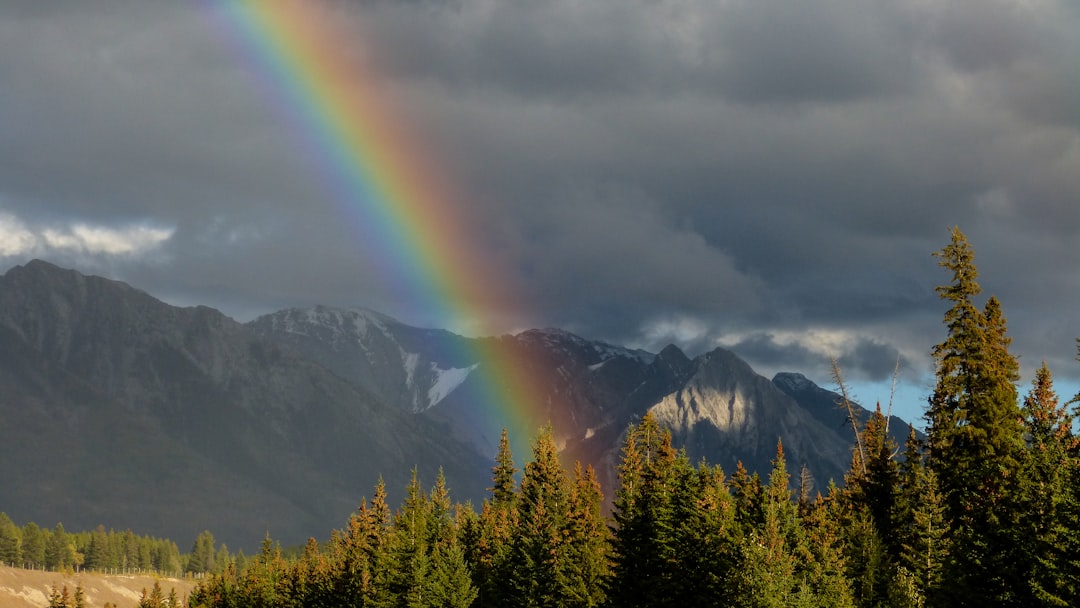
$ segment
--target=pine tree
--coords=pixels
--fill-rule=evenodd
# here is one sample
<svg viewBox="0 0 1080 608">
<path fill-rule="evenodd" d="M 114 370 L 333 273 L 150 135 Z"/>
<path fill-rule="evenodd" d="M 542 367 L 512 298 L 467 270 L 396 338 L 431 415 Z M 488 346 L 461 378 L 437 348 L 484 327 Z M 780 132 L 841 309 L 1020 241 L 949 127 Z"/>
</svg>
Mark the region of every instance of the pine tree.
<svg viewBox="0 0 1080 608">
<path fill-rule="evenodd" d="M 474 528 L 466 528 L 466 540 L 464 549 L 479 593 L 474 605 L 478 608 L 501 606 L 512 596 L 510 562 L 512 533 L 517 524 L 517 500 L 515 476 L 517 472 L 514 463 L 507 431 L 504 427 L 501 437 L 495 465 L 492 469 L 493 486 L 489 490 L 493 495 L 481 505 L 481 512 Z"/>
<path fill-rule="evenodd" d="M 370 506 L 364 499 L 358 509 L 349 519 L 345 530 L 333 535 L 328 546 L 328 555 L 324 566 L 317 564 L 309 566 L 308 573 L 319 594 L 337 596 L 337 602 L 352 606 L 390 605 L 391 589 L 396 568 L 391 548 L 393 540 L 390 529 L 390 510 L 386 500 L 385 483 L 379 478 Z M 332 591 L 325 589 L 332 586 Z"/>
<path fill-rule="evenodd" d="M 478 589 L 473 584 L 462 547 L 456 541 L 438 545 L 433 555 L 434 568 L 431 575 L 429 599 L 425 605 L 441 608 L 468 608 L 478 595 Z"/>
<path fill-rule="evenodd" d="M 800 598 L 799 581 L 796 576 L 797 561 L 793 551 L 797 533 L 797 509 L 791 499 L 790 481 L 781 444 L 778 443 L 777 452 L 763 498 L 763 521 L 760 527 L 752 531 L 740 546 L 739 568 L 730 581 L 732 605 L 738 607 L 769 608 L 811 604 L 810 598 Z"/>
<path fill-rule="evenodd" d="M 561 595 L 563 599 L 562 605 L 569 607 L 592 608 L 603 605 L 606 600 L 603 587 L 610 573 L 610 558 L 609 554 L 610 530 L 602 515 L 603 496 L 593 468 L 589 466 L 583 471 L 580 462 L 575 464 L 574 477 L 569 494 L 566 527 L 564 535 L 567 549 L 566 567 L 563 574 Z"/>
<path fill-rule="evenodd" d="M 32 569 L 45 567 L 46 541 L 45 533 L 36 523 L 30 522 L 22 528 L 22 555 L 25 566 Z"/>
<path fill-rule="evenodd" d="M 0 512 L 0 564 L 5 564 L 11 566 L 17 566 L 22 565 L 22 535 L 19 529 L 6 513 Z"/>
<path fill-rule="evenodd" d="M 74 608 L 74 602 L 66 585 L 64 585 L 61 592 L 52 586 L 49 598 L 49 608 Z"/>
<path fill-rule="evenodd" d="M 90 538 L 90 542 L 86 551 L 85 558 L 84 567 L 89 570 L 100 570 L 108 567 L 108 542 L 105 530 L 103 525 L 99 525 L 91 534 Z"/>
<path fill-rule="evenodd" d="M 924 467 L 913 429 L 907 443 L 906 457 L 902 474 L 902 494 L 905 507 L 895 525 L 900 542 L 899 566 L 912 577 L 916 587 L 926 598 L 927 606 L 948 606 L 950 602 L 943 600 L 944 571 L 950 552 L 950 538 L 944 498 L 939 489 L 936 475 L 933 470 Z"/>
<path fill-rule="evenodd" d="M 1024 457 L 1024 473 L 1021 478 L 1022 490 L 1022 516 L 1014 542 L 1024 550 L 1023 563 L 1030 588 L 1024 600 L 1030 604 L 1041 603 L 1045 605 L 1070 605 L 1067 577 L 1067 544 L 1061 536 L 1063 530 L 1071 526 L 1067 508 L 1070 469 L 1073 465 L 1070 454 L 1077 446 L 1072 430 L 1072 417 L 1065 406 L 1059 406 L 1050 371 L 1043 361 L 1024 401 L 1023 409 L 1027 447 Z"/>
<path fill-rule="evenodd" d="M 940 296 L 953 304 L 943 318 L 948 328 L 947 339 L 933 348 L 937 379 L 927 416 L 929 423 L 929 465 L 936 475 L 945 498 L 953 544 L 947 575 L 956 605 L 1008 605 L 1017 603 L 1016 590 L 1024 585 L 1016 568 L 1015 546 L 1009 539 L 1014 535 L 1018 513 L 1016 505 L 1022 439 L 1016 389 L 1018 362 L 1008 351 L 1009 342 L 999 301 L 991 296 L 982 312 L 973 301 L 980 292 L 972 249 L 959 229 L 953 229 L 951 243 L 936 254 L 941 266 L 952 273 L 952 284 L 936 288 Z"/>
<path fill-rule="evenodd" d="M 185 567 L 185 573 L 201 574 L 219 572 L 216 568 L 216 561 L 215 540 L 213 534 L 207 530 L 199 534 L 193 544 L 191 554 Z M 145 567 L 141 565 L 143 560 L 140 558 L 140 567 Z"/>
<path fill-rule="evenodd" d="M 58 523 L 46 539 L 45 548 L 45 567 L 52 570 L 60 570 L 66 567 L 73 565 L 75 561 L 74 550 L 72 545 L 70 536 L 65 530 L 62 523 Z"/>
<path fill-rule="evenodd" d="M 899 550 L 898 536 L 893 532 L 899 487 L 899 467 L 894 458 L 896 446 L 887 433 L 887 421 L 879 404 L 863 428 L 857 434 L 861 450 L 853 451 L 853 462 L 846 476 L 845 490 L 838 494 L 841 498 L 848 571 L 852 584 L 852 591 L 860 606 L 874 606 L 886 602 L 895 570 L 894 566 Z"/>
<path fill-rule="evenodd" d="M 431 504 L 420 485 L 417 472 L 414 468 L 410 483 L 407 488 L 405 500 L 394 518 L 393 529 L 392 560 L 395 572 L 392 576 L 391 594 L 399 598 L 403 598 L 408 606 L 417 605 L 424 601 L 429 591 L 429 582 L 431 563 L 430 531 L 432 526 L 431 513 Z"/>
<path fill-rule="evenodd" d="M 507 429 L 504 426 L 501 436 L 495 465 L 492 469 L 493 479 L 493 487 L 488 489 L 492 494 L 492 504 L 498 508 L 505 509 L 513 508 L 516 501 L 515 485 L 516 487 L 515 477 L 517 470 L 514 465 Z"/>
<path fill-rule="evenodd" d="M 695 472 L 696 480 L 694 484 L 682 484 L 680 491 L 686 493 L 691 502 L 692 510 L 679 516 L 676 531 L 676 553 L 679 557 L 679 569 L 686 584 L 681 586 L 679 601 L 684 605 L 725 605 L 729 603 L 730 588 L 727 584 L 737 566 L 739 552 L 738 548 L 742 540 L 739 527 L 736 523 L 735 502 L 729 490 L 723 470 L 718 466 L 710 466 L 702 461 Z"/>
<path fill-rule="evenodd" d="M 629 429 L 623 448 L 623 458 L 619 468 L 620 486 L 614 505 L 616 532 L 613 541 L 613 577 L 607 593 L 611 603 L 620 606 L 673 606 L 678 600 L 678 579 L 673 495 L 676 485 L 676 451 L 672 448 L 670 433 L 661 427 L 651 414 L 646 414 L 637 426 Z"/>
<path fill-rule="evenodd" d="M 155 581 L 151 591 L 148 595 L 146 588 L 142 589 L 142 595 L 137 605 L 137 608 L 164 608 L 165 602 L 162 590 L 160 586 L 159 582 Z"/>
<path fill-rule="evenodd" d="M 845 556 L 845 546 L 840 528 L 840 516 L 836 511 L 838 501 L 834 495 L 830 501 L 819 497 L 808 506 L 805 515 L 799 515 L 805 537 L 802 546 L 798 548 L 802 553 L 798 570 L 813 605 L 823 608 L 842 608 L 855 606 L 851 582 L 847 575 L 847 564 Z"/>
<path fill-rule="evenodd" d="M 518 505 L 517 525 L 512 538 L 511 583 L 515 605 L 545 607 L 559 605 L 567 564 L 567 548 L 562 535 L 566 526 L 568 503 L 567 480 L 558 458 L 551 427 L 547 426 L 534 443 L 532 459 L 524 468 Z"/>
<path fill-rule="evenodd" d="M 744 535 L 764 524 L 763 499 L 763 489 L 760 477 L 756 472 L 751 475 L 741 461 L 737 461 L 736 470 L 730 481 L 731 489 L 735 503 L 736 521 Z"/>
</svg>

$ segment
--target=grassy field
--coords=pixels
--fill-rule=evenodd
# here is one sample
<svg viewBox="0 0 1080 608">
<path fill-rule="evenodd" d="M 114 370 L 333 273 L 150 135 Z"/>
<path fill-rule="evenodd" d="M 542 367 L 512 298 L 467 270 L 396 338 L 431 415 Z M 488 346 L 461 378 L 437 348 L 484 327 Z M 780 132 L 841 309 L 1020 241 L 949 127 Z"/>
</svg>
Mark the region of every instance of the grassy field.
<svg viewBox="0 0 1080 608">
<path fill-rule="evenodd" d="M 76 586 L 81 585 L 86 596 L 87 607 L 100 608 L 108 602 L 120 608 L 134 608 L 137 604 L 143 589 L 151 590 L 155 581 L 159 582 L 165 596 L 174 588 L 181 599 L 185 599 L 190 591 L 195 587 L 196 581 L 189 579 L 158 578 L 151 575 L 107 575 L 95 573 L 83 573 L 71 574 L 25 570 L 0 566 L 0 608 L 42 608 L 48 606 L 48 597 L 52 587 L 60 588 L 66 585 L 73 596 Z"/>
</svg>

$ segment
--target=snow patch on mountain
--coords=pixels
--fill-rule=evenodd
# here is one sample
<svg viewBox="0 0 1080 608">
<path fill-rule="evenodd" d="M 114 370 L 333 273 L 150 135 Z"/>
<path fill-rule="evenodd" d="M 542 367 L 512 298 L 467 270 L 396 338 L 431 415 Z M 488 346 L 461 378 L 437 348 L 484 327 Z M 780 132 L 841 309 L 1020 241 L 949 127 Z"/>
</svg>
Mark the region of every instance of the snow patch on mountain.
<svg viewBox="0 0 1080 608">
<path fill-rule="evenodd" d="M 406 376 L 405 383 L 407 387 L 415 387 L 416 375 L 420 358 L 420 354 L 401 351 L 403 365 Z"/>
<path fill-rule="evenodd" d="M 820 388 L 816 384 L 800 373 L 790 372 L 780 372 L 775 375 L 773 379 L 773 383 L 790 392 L 797 392 Z"/>
<path fill-rule="evenodd" d="M 432 362 L 431 367 L 432 371 L 435 376 L 435 381 L 428 391 L 428 407 L 433 407 L 439 403 L 459 386 L 464 383 L 472 371 L 476 369 L 479 364 L 475 364 L 466 368 L 459 368 L 441 369 Z"/>
</svg>

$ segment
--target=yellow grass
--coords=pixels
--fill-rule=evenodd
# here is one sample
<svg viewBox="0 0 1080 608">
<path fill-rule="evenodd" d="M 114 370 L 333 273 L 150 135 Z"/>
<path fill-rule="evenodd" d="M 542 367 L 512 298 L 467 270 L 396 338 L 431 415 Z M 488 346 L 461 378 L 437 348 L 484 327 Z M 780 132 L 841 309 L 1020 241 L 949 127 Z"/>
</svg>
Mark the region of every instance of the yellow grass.
<svg viewBox="0 0 1080 608">
<path fill-rule="evenodd" d="M 66 585 L 73 598 L 76 587 L 81 585 L 85 595 L 87 606 L 91 608 L 101 608 L 108 602 L 120 608 L 134 608 L 137 604 L 143 589 L 150 590 L 155 581 L 159 582 L 165 597 L 173 587 L 181 599 L 185 599 L 198 582 L 191 579 L 162 578 L 149 575 L 108 575 L 84 572 L 73 574 L 24 570 L 0 566 L 0 608 L 45 608 L 48 604 L 48 597 L 52 587 L 59 589 Z"/>
</svg>

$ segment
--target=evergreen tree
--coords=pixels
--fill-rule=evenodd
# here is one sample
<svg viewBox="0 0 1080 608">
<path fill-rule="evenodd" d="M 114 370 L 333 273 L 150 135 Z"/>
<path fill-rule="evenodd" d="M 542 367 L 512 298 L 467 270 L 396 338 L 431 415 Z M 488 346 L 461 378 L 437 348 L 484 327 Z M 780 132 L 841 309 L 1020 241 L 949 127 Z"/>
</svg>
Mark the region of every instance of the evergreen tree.
<svg viewBox="0 0 1080 608">
<path fill-rule="evenodd" d="M 1067 505 L 1071 469 L 1075 464 L 1070 454 L 1076 447 L 1072 417 L 1065 406 L 1059 406 L 1050 371 L 1044 361 L 1037 371 L 1030 391 L 1025 398 L 1023 408 L 1025 433 L 1027 441 L 1022 479 L 1022 514 L 1014 542 L 1024 550 L 1023 564 L 1030 587 L 1024 600 L 1030 604 L 1071 606 L 1068 578 L 1068 544 L 1061 534 L 1075 522 L 1069 521 Z"/>
<path fill-rule="evenodd" d="M 606 600 L 603 587 L 610 573 L 609 553 L 610 531 L 602 515 L 603 496 L 593 468 L 589 466 L 583 471 L 579 461 L 575 466 L 573 482 L 569 494 L 565 538 L 567 549 L 566 566 L 562 581 L 562 606 L 570 607 L 593 608 L 603 605 Z"/>
<path fill-rule="evenodd" d="M 763 499 L 764 493 L 760 477 L 757 472 L 750 474 L 741 461 L 737 461 L 736 470 L 730 481 L 731 490 L 735 503 L 736 522 L 744 535 L 764 524 Z"/>
<path fill-rule="evenodd" d="M 900 542 L 899 565 L 912 579 L 925 598 L 928 606 L 946 606 L 950 604 L 943 598 L 944 570 L 950 551 L 950 538 L 944 498 L 939 489 L 936 475 L 933 470 L 924 466 L 913 429 L 909 435 L 902 476 L 902 491 L 904 508 L 895 525 Z"/>
<path fill-rule="evenodd" d="M 492 469 L 493 477 L 493 487 L 488 489 L 492 494 L 491 498 L 492 504 L 498 508 L 507 509 L 514 507 L 516 500 L 515 485 L 516 487 L 515 477 L 517 470 L 514 465 L 507 429 L 504 427 L 502 431 L 495 465 Z"/>
<path fill-rule="evenodd" d="M 512 541 L 511 580 L 514 603 L 519 606 L 544 607 L 559 605 L 567 563 L 567 550 L 563 536 L 567 521 L 567 480 L 558 458 L 551 427 L 547 426 L 534 443 L 532 460 L 524 467 L 518 504 L 518 518 Z"/>
<path fill-rule="evenodd" d="M 806 596 L 810 599 L 810 604 L 824 608 L 852 608 L 855 604 L 851 582 L 847 575 L 847 562 L 845 556 L 845 546 L 840 528 L 839 502 L 834 494 L 828 501 L 819 497 L 809 507 L 800 519 L 805 537 L 804 543 L 799 549 L 802 554 L 798 571 L 802 578 Z"/>
<path fill-rule="evenodd" d="M 888 433 L 887 422 L 879 403 L 874 413 L 868 421 L 863 431 L 864 443 L 868 459 L 865 478 L 861 479 L 859 483 L 863 501 L 873 520 L 874 525 L 882 539 L 893 539 L 895 536 L 892 529 L 893 515 L 896 505 L 899 481 L 899 467 L 894 457 L 897 451 L 897 446 Z"/>
<path fill-rule="evenodd" d="M 25 566 L 32 569 L 45 567 L 46 541 L 46 534 L 37 524 L 30 522 L 23 527 L 22 532 L 22 555 Z"/>
<path fill-rule="evenodd" d="M 99 525 L 91 534 L 89 544 L 85 554 L 84 567 L 89 570 L 102 570 L 109 567 L 108 558 L 108 541 L 105 530 L 103 525 Z"/>
<path fill-rule="evenodd" d="M 241 592 L 245 598 L 245 602 L 253 606 L 280 606 L 285 598 L 280 597 L 279 593 L 284 587 L 286 568 L 279 545 L 273 542 L 268 533 L 262 543 L 260 552 L 243 572 L 240 578 Z M 232 564 L 227 564 L 222 570 L 230 568 Z"/>
<path fill-rule="evenodd" d="M 462 547 L 457 542 L 439 543 L 433 554 L 433 570 L 431 576 L 429 601 L 424 605 L 441 608 L 469 608 L 478 595 L 478 589 L 473 584 Z"/>
<path fill-rule="evenodd" d="M 142 594 L 136 608 L 166 608 L 165 599 L 161 588 L 159 582 L 155 581 L 152 589 L 148 595 L 146 588 L 142 589 Z"/>
<path fill-rule="evenodd" d="M 52 570 L 59 570 L 74 565 L 75 559 L 74 551 L 69 534 L 65 530 L 62 524 L 58 523 L 51 533 L 47 537 L 45 545 L 45 567 Z"/>
<path fill-rule="evenodd" d="M 52 586 L 49 598 L 49 608 L 74 608 L 75 604 L 73 599 L 66 585 L 64 585 L 61 592 Z"/>
<path fill-rule="evenodd" d="M 394 552 L 395 536 L 391 528 L 390 508 L 386 501 L 385 483 L 379 478 L 370 507 L 365 499 L 358 510 L 349 519 L 346 529 L 331 538 L 329 561 L 324 568 L 330 572 L 323 572 L 317 563 L 310 565 L 314 579 L 332 587 L 332 591 L 322 588 L 323 596 L 331 594 L 349 606 L 393 606 L 393 589 L 397 571 Z"/>
<path fill-rule="evenodd" d="M 775 608 L 799 605 L 809 605 L 807 598 L 800 598 L 798 581 L 796 577 L 797 560 L 793 550 L 793 542 L 796 538 L 797 524 L 797 510 L 791 499 L 791 493 L 782 446 L 778 444 L 777 453 L 762 502 L 763 521 L 760 527 L 752 531 L 740 546 L 739 567 L 730 582 L 732 586 L 731 597 L 733 606 L 751 608 Z"/>
<path fill-rule="evenodd" d="M 22 533 L 12 520 L 4 513 L 0 511 L 0 564 L 5 564 L 11 566 L 18 566 L 23 563 L 22 546 Z"/>
<path fill-rule="evenodd" d="M 1018 363 L 1008 351 L 1009 342 L 999 302 L 991 296 L 982 312 L 973 301 L 980 292 L 972 249 L 959 229 L 953 229 L 951 243 L 936 254 L 941 266 L 952 273 L 952 284 L 936 288 L 940 296 L 953 304 L 943 318 L 948 328 L 947 339 L 933 348 L 937 380 L 927 416 L 929 423 L 929 465 L 938 478 L 946 504 L 954 547 L 946 575 L 955 605 L 1016 605 L 1016 590 L 1024 586 L 1018 571 L 1013 538 L 1017 524 L 1016 491 L 1022 442 L 1016 386 Z"/>
<path fill-rule="evenodd" d="M 220 572 L 216 568 L 216 559 L 215 542 L 213 534 L 209 531 L 204 531 L 195 538 L 190 556 L 185 567 L 185 573 L 200 574 Z M 140 567 L 143 567 L 143 561 L 140 557 Z"/>
<path fill-rule="evenodd" d="M 853 463 L 846 476 L 846 489 L 840 495 L 844 504 L 841 510 L 844 528 L 848 573 L 851 579 L 852 591 L 860 606 L 875 606 L 887 601 L 895 570 L 894 565 L 900 550 L 899 536 L 893 530 L 899 487 L 899 467 L 894 458 L 896 447 L 888 434 L 887 421 L 879 405 L 858 434 L 862 450 L 853 452 Z"/>
<path fill-rule="evenodd" d="M 616 606 L 673 606 L 679 596 L 674 587 L 679 586 L 676 555 L 675 521 L 673 515 L 673 492 L 676 486 L 676 451 L 672 448 L 670 433 L 659 425 L 651 413 L 647 413 L 636 427 L 629 429 L 624 444 L 622 461 L 619 468 L 620 486 L 614 505 L 614 518 L 617 528 L 613 541 L 613 577 L 608 592 L 609 601 Z"/>
<path fill-rule="evenodd" d="M 495 465 L 492 469 L 493 485 L 489 490 L 492 494 L 490 500 L 485 500 L 481 507 L 481 512 L 477 521 L 467 526 L 464 550 L 471 568 L 478 594 L 475 606 L 479 608 L 502 606 L 512 594 L 511 545 L 512 536 L 518 520 L 515 476 L 517 472 L 514 463 L 507 431 L 503 428 Z"/>
<path fill-rule="evenodd" d="M 736 523 L 735 502 L 729 490 L 723 470 L 718 466 L 710 466 L 702 461 L 696 472 L 696 483 L 684 485 L 684 490 L 692 502 L 692 510 L 680 516 L 676 532 L 676 553 L 680 558 L 680 571 L 686 584 L 682 585 L 679 600 L 683 605 L 725 605 L 729 603 L 729 589 L 727 583 L 737 565 L 739 546 L 742 540 L 739 527 Z"/>
</svg>

